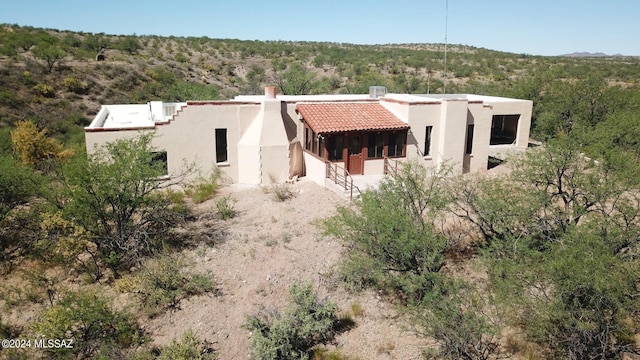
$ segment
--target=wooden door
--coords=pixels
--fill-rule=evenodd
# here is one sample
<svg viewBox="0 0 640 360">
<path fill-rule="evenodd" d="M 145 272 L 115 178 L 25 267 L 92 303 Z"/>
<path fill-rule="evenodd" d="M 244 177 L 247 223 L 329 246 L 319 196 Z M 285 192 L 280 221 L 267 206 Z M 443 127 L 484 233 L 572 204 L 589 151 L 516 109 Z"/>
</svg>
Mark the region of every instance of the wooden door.
<svg viewBox="0 0 640 360">
<path fill-rule="evenodd" d="M 364 160 L 362 152 L 363 151 L 362 142 L 363 138 L 361 133 L 356 133 L 348 136 L 348 145 L 347 170 L 350 174 L 354 175 L 363 174 L 363 160 Z"/>
</svg>

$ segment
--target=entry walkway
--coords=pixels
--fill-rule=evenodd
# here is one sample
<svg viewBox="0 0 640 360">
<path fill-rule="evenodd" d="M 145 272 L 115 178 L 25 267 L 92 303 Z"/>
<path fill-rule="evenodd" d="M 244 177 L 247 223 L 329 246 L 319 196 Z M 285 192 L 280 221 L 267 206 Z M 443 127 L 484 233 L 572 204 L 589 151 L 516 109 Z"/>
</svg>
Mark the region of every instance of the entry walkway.
<svg viewBox="0 0 640 360">
<path fill-rule="evenodd" d="M 363 192 L 368 189 L 376 189 L 381 181 L 386 175 L 382 174 L 378 174 L 376 175 L 350 175 L 353 180 L 353 198 L 357 197 Z M 340 184 L 335 184 L 332 180 L 327 178 L 325 181 L 325 188 L 330 190 L 341 196 L 345 196 L 348 200 L 351 196 L 351 190 L 346 188 Z"/>
</svg>

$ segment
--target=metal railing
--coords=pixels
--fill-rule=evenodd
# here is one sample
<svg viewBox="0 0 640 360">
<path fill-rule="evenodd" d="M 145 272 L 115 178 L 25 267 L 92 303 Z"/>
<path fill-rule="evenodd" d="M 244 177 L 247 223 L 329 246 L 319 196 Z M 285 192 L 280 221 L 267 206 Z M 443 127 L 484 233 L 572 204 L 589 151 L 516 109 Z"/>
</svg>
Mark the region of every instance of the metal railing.
<svg viewBox="0 0 640 360">
<path fill-rule="evenodd" d="M 350 200 L 354 199 L 353 198 L 353 191 L 354 187 L 353 183 L 353 179 L 347 170 L 343 167 L 338 165 L 338 163 L 326 162 L 326 178 L 333 181 L 337 185 L 344 188 L 345 192 L 348 192 Z"/>
<path fill-rule="evenodd" d="M 396 176 L 398 172 L 398 160 L 389 158 L 385 156 L 386 157 L 383 157 L 384 161 L 384 165 L 383 172 L 386 175 L 390 173 L 391 172 L 393 176 Z"/>
</svg>

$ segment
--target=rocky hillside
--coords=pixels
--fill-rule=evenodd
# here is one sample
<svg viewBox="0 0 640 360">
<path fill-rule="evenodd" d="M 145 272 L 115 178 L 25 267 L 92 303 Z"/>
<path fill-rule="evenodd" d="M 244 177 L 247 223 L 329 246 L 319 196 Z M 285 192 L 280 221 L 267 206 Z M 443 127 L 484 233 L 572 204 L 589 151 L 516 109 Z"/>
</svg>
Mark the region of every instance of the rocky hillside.
<svg viewBox="0 0 640 360">
<path fill-rule="evenodd" d="M 0 33 L 0 151 L 7 151 L 8 127 L 20 119 L 32 120 L 65 142 L 82 143 L 82 126 L 87 124 L 102 104 L 146 102 L 152 100 L 179 101 L 199 99 L 226 99 L 236 95 L 261 93 L 264 85 L 277 85 L 279 93 L 293 94 L 320 93 L 366 93 L 370 85 L 385 85 L 391 92 L 414 93 L 471 92 L 484 94 L 532 97 L 530 84 L 543 75 L 555 71 L 569 77 L 576 77 L 595 68 L 601 69 L 612 82 L 635 84 L 640 77 L 638 58 L 617 58 L 595 59 L 543 57 L 507 53 L 459 45 L 449 45 L 447 49 L 447 72 L 444 71 L 444 44 L 359 45 L 335 43 L 263 41 L 247 41 L 224 39 L 141 36 L 122 36 L 68 32 L 11 25 L 1 25 Z"/>
</svg>

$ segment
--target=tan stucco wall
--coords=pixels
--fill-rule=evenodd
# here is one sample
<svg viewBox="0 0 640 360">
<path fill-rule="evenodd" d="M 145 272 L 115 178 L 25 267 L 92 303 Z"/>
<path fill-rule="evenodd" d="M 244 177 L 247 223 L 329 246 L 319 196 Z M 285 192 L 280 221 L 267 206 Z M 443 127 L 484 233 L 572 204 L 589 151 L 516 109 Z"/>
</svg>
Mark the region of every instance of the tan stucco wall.
<svg viewBox="0 0 640 360">
<path fill-rule="evenodd" d="M 169 173 L 180 173 L 185 163 L 196 163 L 202 176 L 207 176 L 215 166 L 215 128 L 227 128 L 228 162 L 218 166 L 232 182 L 255 184 L 287 180 L 295 163 L 301 163 L 291 158 L 291 144 L 303 141 L 303 125 L 295 111 L 296 102 L 284 102 L 277 99 L 266 99 L 261 103 L 222 103 L 218 102 L 190 104 L 182 109 L 169 124 L 159 125 L 152 130 L 87 131 L 85 135 L 88 151 L 92 151 L 94 146 L 124 138 L 134 137 L 145 131 L 155 132 L 153 144 L 157 149 L 167 151 Z M 427 167 L 438 166 L 445 162 L 452 166 L 456 172 L 461 172 L 464 164 L 472 172 L 486 170 L 488 156 L 492 116 L 520 114 L 516 147 L 527 147 L 531 122 L 532 101 L 507 99 L 476 96 L 472 101 L 465 97 L 412 102 L 408 101 L 380 101 L 386 108 L 411 127 L 407 140 L 407 159 L 415 159 Z M 319 184 L 324 185 L 325 169 L 324 162 L 305 152 L 303 156 L 307 177 Z M 364 166 L 364 174 L 380 174 L 383 170 L 382 160 L 366 160 Z M 464 155 L 467 124 L 474 124 L 473 155 Z M 426 126 L 433 126 L 430 157 L 423 155 Z"/>
<path fill-rule="evenodd" d="M 519 100 L 511 99 L 511 100 L 500 102 L 491 102 L 492 112 L 493 115 L 510 115 L 521 114 L 520 118 L 518 121 L 518 125 L 516 141 L 516 147 L 527 149 L 530 135 L 531 121 L 533 102 L 529 100 Z"/>
<path fill-rule="evenodd" d="M 436 166 L 440 166 L 445 163 L 451 166 L 456 173 L 462 170 L 465 146 L 467 118 L 467 101 L 456 99 L 449 99 L 444 101 L 441 106 L 441 112 L 438 135 L 438 144 L 436 149 L 437 153 L 434 156 L 436 160 Z"/>
<path fill-rule="evenodd" d="M 485 171 L 487 168 L 489 149 L 492 116 L 489 107 L 484 106 L 482 103 L 468 103 L 467 121 L 466 125 L 472 124 L 474 125 L 474 129 L 472 149 L 472 154 L 469 155 L 465 154 L 465 159 L 463 160 L 468 162 L 468 168 L 469 172 Z M 466 135 L 466 126 L 464 130 Z M 465 147 L 466 145 L 466 137 L 465 139 Z"/>
<path fill-rule="evenodd" d="M 157 135 L 153 142 L 159 147 L 167 151 L 170 170 L 175 166 L 185 161 L 196 163 L 201 176 L 208 176 L 216 164 L 216 157 L 215 128 L 227 129 L 227 147 L 228 161 L 220 167 L 224 174 L 234 182 L 238 182 L 238 150 L 236 145 L 259 108 L 257 105 L 234 105 L 192 105 L 185 107 L 181 113 L 168 125 L 158 126 Z"/>
<path fill-rule="evenodd" d="M 440 143 L 440 128 L 441 106 L 438 102 L 433 104 L 424 104 L 410 105 L 408 113 L 409 115 L 408 124 L 412 127 L 408 134 L 407 145 L 407 159 L 417 161 L 426 166 L 433 166 L 433 159 L 437 159 L 438 148 Z M 432 126 L 431 152 L 429 156 L 424 156 L 424 145 L 427 126 Z"/>
<path fill-rule="evenodd" d="M 372 175 L 383 174 L 384 172 L 384 159 L 369 159 L 364 161 L 364 174 L 367 175 Z"/>
<path fill-rule="evenodd" d="M 170 175 L 182 172 L 186 164 L 196 164 L 196 172 L 188 179 L 194 179 L 200 176 L 207 177 L 216 166 L 216 159 L 215 128 L 222 128 L 227 129 L 227 147 L 228 161 L 220 166 L 220 170 L 233 182 L 238 182 L 238 152 L 237 147 L 240 137 L 259 110 L 259 105 L 193 105 L 185 107 L 169 124 L 159 125 L 153 130 L 140 131 L 136 130 L 95 131 L 86 131 L 85 136 L 87 149 L 90 153 L 95 146 L 105 144 L 123 138 L 133 138 L 146 131 L 154 132 L 153 146 L 159 150 L 167 152 L 168 171 Z"/>
<path fill-rule="evenodd" d="M 326 177 L 326 165 L 323 161 L 308 153 L 304 152 L 303 154 L 306 171 L 306 175 L 307 179 L 311 180 L 317 184 L 324 187 L 324 181 Z M 339 166 L 344 166 L 344 163 L 339 163 Z"/>
</svg>

